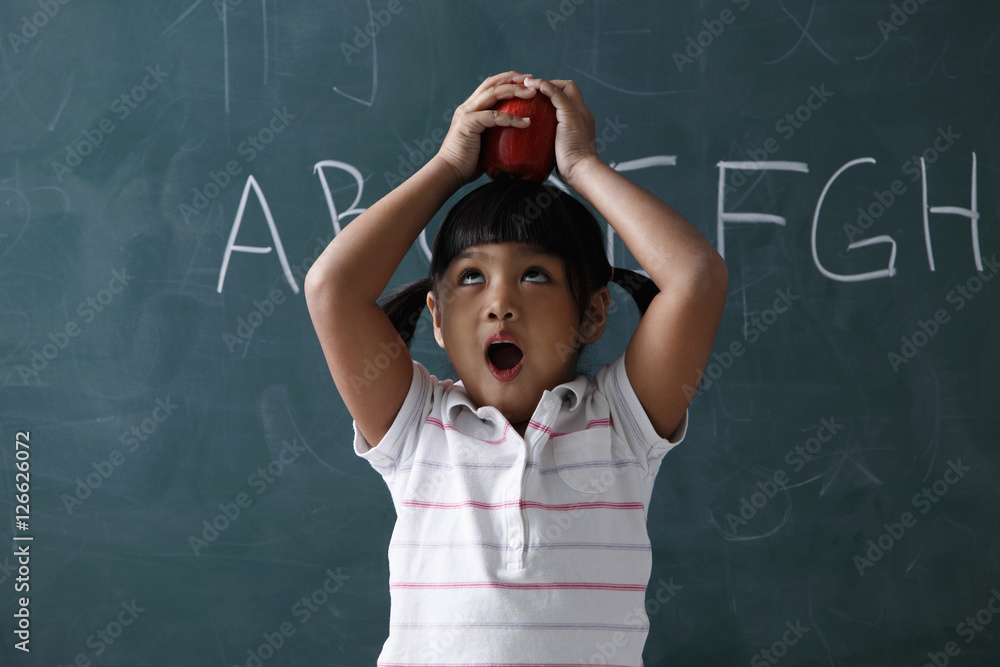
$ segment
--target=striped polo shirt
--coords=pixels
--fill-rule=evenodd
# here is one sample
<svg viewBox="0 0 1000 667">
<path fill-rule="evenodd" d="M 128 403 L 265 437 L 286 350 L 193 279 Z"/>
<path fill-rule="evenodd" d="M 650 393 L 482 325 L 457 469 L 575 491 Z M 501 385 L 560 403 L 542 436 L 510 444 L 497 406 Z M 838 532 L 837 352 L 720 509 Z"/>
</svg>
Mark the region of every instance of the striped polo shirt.
<svg viewBox="0 0 1000 667">
<path fill-rule="evenodd" d="M 476 407 L 461 381 L 439 380 L 413 360 L 413 377 L 403 405 L 382 441 L 373 449 L 355 425 L 354 449 L 382 475 L 390 490 L 397 517 L 389 545 L 390 633 L 377 662 L 380 667 L 576 665 L 603 664 L 638 667 L 650 623 L 645 613 L 645 592 L 651 571 L 651 549 L 645 522 L 654 479 L 664 455 L 685 437 L 687 413 L 670 441 L 656 434 L 626 375 L 623 355 L 596 372 L 593 382 L 583 375 L 544 392 L 522 438 L 494 406 Z"/>
</svg>

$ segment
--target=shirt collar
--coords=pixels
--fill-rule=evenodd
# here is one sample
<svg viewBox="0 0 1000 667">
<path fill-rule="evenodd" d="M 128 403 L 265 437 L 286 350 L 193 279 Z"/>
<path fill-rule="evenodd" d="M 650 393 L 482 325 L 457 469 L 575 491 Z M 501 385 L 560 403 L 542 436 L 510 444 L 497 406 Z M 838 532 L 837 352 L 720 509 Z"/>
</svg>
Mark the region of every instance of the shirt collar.
<svg viewBox="0 0 1000 667">
<path fill-rule="evenodd" d="M 539 403 L 545 400 L 547 396 L 555 396 L 563 406 L 570 411 L 574 411 L 581 405 L 590 384 L 589 378 L 585 375 L 577 375 L 574 380 L 559 385 L 553 389 L 544 391 Z M 469 395 L 461 380 L 453 382 L 453 389 L 446 393 L 444 412 L 447 416 L 449 423 L 454 423 L 458 413 L 464 408 L 479 416 L 482 409 L 476 406 Z"/>
</svg>

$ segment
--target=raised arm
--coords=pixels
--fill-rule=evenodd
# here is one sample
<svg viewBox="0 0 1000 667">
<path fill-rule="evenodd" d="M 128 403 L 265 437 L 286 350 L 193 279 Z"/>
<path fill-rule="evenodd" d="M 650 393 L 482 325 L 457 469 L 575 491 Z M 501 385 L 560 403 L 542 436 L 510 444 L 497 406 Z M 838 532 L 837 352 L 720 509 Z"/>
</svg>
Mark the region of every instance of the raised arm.
<svg viewBox="0 0 1000 667">
<path fill-rule="evenodd" d="M 637 395 L 659 436 L 670 437 L 678 427 L 694 393 L 683 388 L 696 387 L 707 364 L 727 295 L 728 273 L 725 262 L 705 237 L 687 220 L 668 205 L 601 161 L 595 152 L 594 118 L 584 104 L 579 90 L 572 81 L 529 79 L 524 84 L 549 95 L 557 109 L 557 164 L 561 177 L 604 217 L 660 290 L 642 317 L 625 351 L 626 372 Z"/>
<path fill-rule="evenodd" d="M 523 119 L 489 111 L 500 99 L 532 96 L 537 93 L 519 84 L 525 76 L 514 71 L 488 78 L 456 112 L 439 153 L 410 178 L 358 216 L 335 237 L 313 265 L 305 278 L 305 295 L 311 317 L 336 386 L 359 429 L 369 443 L 377 445 L 390 428 L 406 396 L 413 374 L 411 358 L 402 340 L 377 301 L 416 238 L 447 199 L 463 185 L 482 174 L 478 166 L 480 135 L 485 127 L 500 125 L 526 125 Z M 374 379 L 365 376 L 366 363 L 389 350 L 396 354 Z"/>
</svg>

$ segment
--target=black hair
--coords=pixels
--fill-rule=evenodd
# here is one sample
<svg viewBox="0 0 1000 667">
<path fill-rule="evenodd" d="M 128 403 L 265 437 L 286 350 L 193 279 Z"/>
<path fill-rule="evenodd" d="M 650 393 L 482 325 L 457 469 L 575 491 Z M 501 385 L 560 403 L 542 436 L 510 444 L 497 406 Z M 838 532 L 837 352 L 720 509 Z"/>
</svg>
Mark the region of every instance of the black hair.
<svg viewBox="0 0 1000 667">
<path fill-rule="evenodd" d="M 634 299 L 642 316 L 659 290 L 650 278 L 633 271 L 612 267 L 607 258 L 601 226 L 587 208 L 573 196 L 556 187 L 520 179 L 501 179 L 486 184 L 468 193 L 449 210 L 435 235 L 428 277 L 399 286 L 382 297 L 379 303 L 409 349 L 418 320 L 426 305 L 426 292 L 431 291 L 438 297 L 438 284 L 455 256 L 470 246 L 493 243 L 521 242 L 539 246 L 557 255 L 564 261 L 573 299 L 577 305 L 581 326 L 593 293 L 610 282 L 618 284 Z"/>
</svg>

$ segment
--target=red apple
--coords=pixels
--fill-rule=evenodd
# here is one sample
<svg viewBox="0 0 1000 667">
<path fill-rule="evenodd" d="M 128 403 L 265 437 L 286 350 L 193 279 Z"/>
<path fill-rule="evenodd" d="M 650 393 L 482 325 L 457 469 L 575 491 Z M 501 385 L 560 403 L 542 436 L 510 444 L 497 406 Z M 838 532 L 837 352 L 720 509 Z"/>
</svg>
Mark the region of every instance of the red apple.
<svg viewBox="0 0 1000 667">
<path fill-rule="evenodd" d="M 531 119 L 528 127 L 494 127 L 483 130 L 480 161 L 483 171 L 492 179 L 507 178 L 520 178 L 541 183 L 546 179 L 555 165 L 556 110 L 550 99 L 539 90 L 531 99 L 515 98 L 504 100 L 494 107 L 496 110 Z"/>
</svg>

